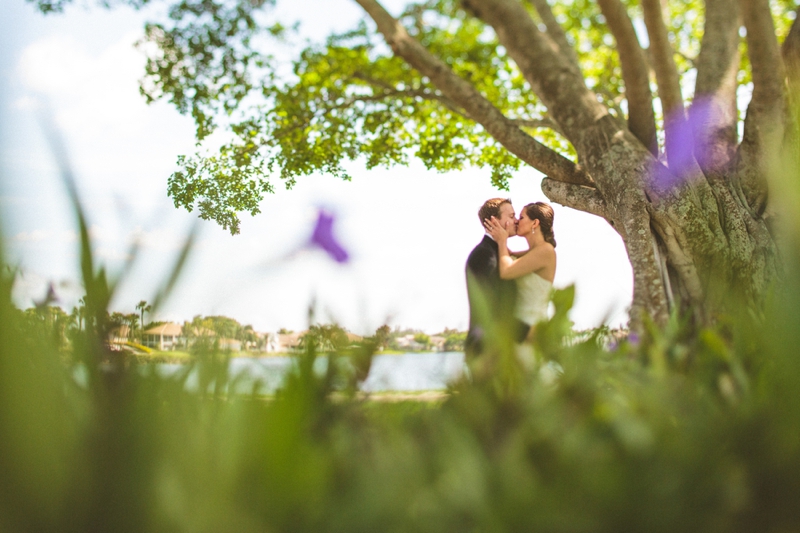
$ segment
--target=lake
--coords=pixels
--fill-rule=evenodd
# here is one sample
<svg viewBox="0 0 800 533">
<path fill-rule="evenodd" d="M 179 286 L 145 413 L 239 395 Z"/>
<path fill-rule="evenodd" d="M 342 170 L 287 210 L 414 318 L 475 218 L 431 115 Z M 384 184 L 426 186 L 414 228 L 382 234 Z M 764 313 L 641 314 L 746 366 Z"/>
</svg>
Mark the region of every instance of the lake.
<svg viewBox="0 0 800 533">
<path fill-rule="evenodd" d="M 441 390 L 446 388 L 448 383 L 463 375 L 465 367 L 464 352 L 423 352 L 392 355 L 375 355 L 367 378 L 362 384 L 360 389 L 365 392 L 405 391 L 409 392 L 418 391 Z M 246 393 L 252 391 L 255 384 L 261 383 L 260 393 L 273 394 L 281 386 L 286 375 L 295 363 L 295 358 L 291 357 L 238 358 L 234 357 L 230 362 L 230 374 L 235 392 Z M 183 369 L 185 365 L 164 363 L 159 365 L 160 371 L 168 375 Z M 319 357 L 315 362 L 315 370 L 321 373 L 326 369 L 327 357 Z M 196 387 L 197 377 L 194 371 L 187 381 L 187 387 Z"/>
</svg>

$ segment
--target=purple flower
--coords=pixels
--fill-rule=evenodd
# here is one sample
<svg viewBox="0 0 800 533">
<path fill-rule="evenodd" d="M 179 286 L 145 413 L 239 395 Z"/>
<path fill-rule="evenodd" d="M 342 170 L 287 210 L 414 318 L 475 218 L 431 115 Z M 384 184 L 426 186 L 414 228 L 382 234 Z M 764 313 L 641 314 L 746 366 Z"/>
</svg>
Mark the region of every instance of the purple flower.
<svg viewBox="0 0 800 533">
<path fill-rule="evenodd" d="M 631 332 L 628 336 L 628 341 L 630 345 L 636 346 L 640 343 L 640 338 L 638 334 L 634 332 Z"/>
<path fill-rule="evenodd" d="M 51 304 L 59 301 L 58 297 L 55 291 L 54 285 L 51 281 L 48 286 L 48 289 L 44 299 L 38 302 L 34 301 L 34 303 L 37 309 L 44 309 Z"/>
<path fill-rule="evenodd" d="M 316 225 L 310 239 L 310 245 L 319 247 L 327 253 L 332 259 L 338 263 L 346 263 L 349 259 L 349 254 L 335 238 L 332 231 L 332 227 L 335 220 L 334 215 L 323 209 L 319 209 Z"/>
<path fill-rule="evenodd" d="M 694 167 L 695 160 L 702 168 L 712 163 L 713 156 L 709 151 L 707 140 L 717 124 L 723 117 L 724 111 L 714 99 L 709 97 L 698 96 L 694 101 L 687 115 L 683 110 L 676 111 L 665 117 L 665 128 L 673 133 L 669 138 L 666 146 L 670 168 L 668 172 L 657 172 L 656 178 L 663 187 L 670 187 L 683 183 L 690 175 Z"/>
</svg>

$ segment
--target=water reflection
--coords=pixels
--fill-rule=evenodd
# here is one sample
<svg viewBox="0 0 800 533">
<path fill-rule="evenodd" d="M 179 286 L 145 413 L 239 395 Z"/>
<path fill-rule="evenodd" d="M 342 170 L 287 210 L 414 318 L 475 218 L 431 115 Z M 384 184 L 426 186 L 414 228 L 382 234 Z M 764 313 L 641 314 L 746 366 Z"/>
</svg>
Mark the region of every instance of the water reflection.
<svg viewBox="0 0 800 533">
<path fill-rule="evenodd" d="M 408 353 L 400 355 L 379 355 L 375 356 L 367 378 L 362 385 L 361 389 L 366 392 L 439 390 L 446 388 L 447 384 L 461 376 L 464 370 L 464 352 L 430 352 L 428 353 Z"/>
<path fill-rule="evenodd" d="M 465 369 L 463 352 L 427 352 L 393 355 L 375 355 L 368 376 L 360 388 L 367 392 L 442 390 L 446 388 L 448 383 L 460 377 Z M 266 357 L 264 358 L 231 358 L 229 370 L 234 391 L 240 393 L 248 393 L 253 391 L 255 387 L 261 394 L 272 394 L 280 388 L 286 375 L 295 363 L 295 359 L 290 357 Z M 185 367 L 180 364 L 160 364 L 159 369 L 163 375 L 173 375 Z M 328 358 L 320 357 L 315 362 L 315 370 L 321 373 L 325 371 Z M 193 389 L 197 387 L 197 372 L 192 372 L 186 383 L 187 388 Z"/>
</svg>

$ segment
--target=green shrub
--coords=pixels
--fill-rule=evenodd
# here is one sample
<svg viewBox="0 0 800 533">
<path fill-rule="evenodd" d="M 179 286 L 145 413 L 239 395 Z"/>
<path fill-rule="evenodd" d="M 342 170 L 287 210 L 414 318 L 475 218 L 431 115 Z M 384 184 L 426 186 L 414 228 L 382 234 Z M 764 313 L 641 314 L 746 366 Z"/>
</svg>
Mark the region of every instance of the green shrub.
<svg viewBox="0 0 800 533">
<path fill-rule="evenodd" d="M 259 394 L 227 396 L 227 358 L 210 353 L 198 358 L 200 388 L 186 387 L 190 366 L 178 375 L 163 377 L 151 365 L 113 364 L 89 328 L 75 344 L 82 352 L 65 364 L 56 339 L 22 334 L 33 326 L 10 304 L 11 277 L 2 279 L 0 310 L 0 530 L 5 531 L 496 531 L 792 531 L 800 528 L 796 505 L 800 490 L 800 363 L 794 352 L 793 320 L 796 304 L 783 300 L 765 320 L 731 317 L 717 329 L 692 333 L 676 319 L 665 331 L 650 330 L 637 344 L 624 340 L 611 351 L 604 349 L 601 329 L 579 342 L 563 342 L 568 330 L 563 311 L 540 329 L 538 361 L 527 366 L 501 345 L 471 365 L 471 377 L 452 385 L 450 398 L 441 404 L 375 404 L 355 394 L 357 378 L 348 361 L 352 351 L 331 354 L 326 374 L 313 371 L 315 353 L 312 342 L 277 397 L 266 402 Z M 548 361 L 556 361 L 564 371 L 553 384 L 541 379 L 541 367 Z M 556 296 L 557 305 L 569 305 L 570 293 Z"/>
<path fill-rule="evenodd" d="M 62 335 L 37 335 L 42 322 L 15 309 L 11 302 L 12 274 L 3 269 L 0 284 L 0 531 L 220 532 L 531 531 L 565 532 L 800 531 L 800 468 L 800 293 L 795 256 L 787 254 L 787 278 L 764 313 L 741 312 L 721 319 L 715 328 L 699 330 L 676 316 L 664 330 L 651 327 L 640 335 L 609 344 L 607 329 L 574 336 L 566 315 L 574 297 L 571 289 L 555 293 L 555 317 L 537 328 L 535 361 L 519 358 L 511 341 L 499 335 L 441 403 L 377 403 L 356 394 L 378 342 L 367 342 L 330 352 L 325 373 L 315 372 L 317 341 L 311 337 L 276 397 L 229 394 L 228 357 L 199 342 L 192 362 L 177 374 L 163 375 L 156 366 L 117 357 L 105 349 L 104 315 L 117 283 L 93 263 L 88 233 L 76 196 L 86 297 L 86 326 L 71 339 L 71 357 L 63 357 Z M 191 237 L 153 305 L 156 309 L 176 279 L 191 247 Z M 561 368 L 555 379 L 545 371 Z M 196 369 L 197 384 L 188 383 Z"/>
</svg>

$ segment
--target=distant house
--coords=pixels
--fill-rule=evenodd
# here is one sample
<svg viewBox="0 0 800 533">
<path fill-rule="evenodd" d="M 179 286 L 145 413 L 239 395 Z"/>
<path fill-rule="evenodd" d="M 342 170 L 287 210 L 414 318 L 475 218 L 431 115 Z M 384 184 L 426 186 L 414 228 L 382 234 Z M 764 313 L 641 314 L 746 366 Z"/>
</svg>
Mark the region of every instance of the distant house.
<svg viewBox="0 0 800 533">
<path fill-rule="evenodd" d="M 280 343 L 279 334 L 275 333 L 263 333 L 264 341 L 264 351 L 268 353 L 273 353 L 280 352 Z"/>
<path fill-rule="evenodd" d="M 417 342 L 414 334 L 409 334 L 397 337 L 395 340 L 397 347 L 402 350 L 417 351 L 422 350 L 426 347 Z"/>
<path fill-rule="evenodd" d="M 219 341 L 219 349 L 224 350 L 228 350 L 237 352 L 241 350 L 242 342 L 238 340 L 229 338 L 221 338 Z"/>
<path fill-rule="evenodd" d="M 430 336 L 430 342 L 431 348 L 435 351 L 444 351 L 445 344 L 446 342 L 446 338 L 438 335 Z"/>
<path fill-rule="evenodd" d="M 148 347 L 160 350 L 171 350 L 180 346 L 183 342 L 183 331 L 181 325 L 171 322 L 166 323 L 146 330 L 143 335 L 143 344 Z"/>
<path fill-rule="evenodd" d="M 108 338 L 110 344 L 123 344 L 129 341 L 130 337 L 130 327 L 127 325 L 120 325 L 110 330 Z"/>
<path fill-rule="evenodd" d="M 349 332 L 347 332 L 347 337 L 350 344 L 354 343 L 363 341 L 363 337 L 353 333 Z"/>
<path fill-rule="evenodd" d="M 307 331 L 302 331 L 300 332 L 281 334 L 277 334 L 278 340 L 278 352 L 289 352 L 297 349 L 300 343 L 301 337 L 307 333 Z"/>
</svg>

